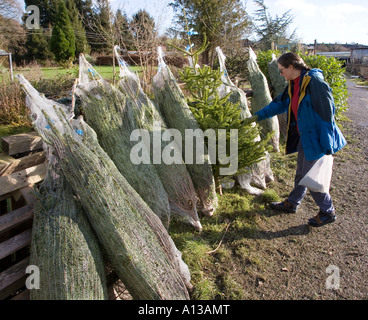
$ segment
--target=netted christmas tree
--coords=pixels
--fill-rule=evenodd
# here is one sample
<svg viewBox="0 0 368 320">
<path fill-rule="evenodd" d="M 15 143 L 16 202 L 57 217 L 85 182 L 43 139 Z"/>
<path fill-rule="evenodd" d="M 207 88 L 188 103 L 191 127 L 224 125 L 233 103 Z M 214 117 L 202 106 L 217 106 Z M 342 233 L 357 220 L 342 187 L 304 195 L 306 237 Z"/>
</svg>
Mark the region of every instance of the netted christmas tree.
<svg viewBox="0 0 368 320">
<path fill-rule="evenodd" d="M 281 94 L 285 89 L 288 83 L 287 82 L 284 77 L 280 74 L 278 66 L 277 59 L 275 53 L 272 53 L 272 58 L 271 62 L 268 63 L 268 72 L 271 83 L 273 90 L 273 94 L 272 92 L 273 98 L 274 98 Z M 285 139 L 286 137 L 287 123 L 287 117 L 286 113 L 285 113 L 277 115 L 279 122 L 280 133 Z"/>
<path fill-rule="evenodd" d="M 231 93 L 224 96 L 219 94 L 219 89 L 223 84 L 221 78 L 223 74 L 220 70 L 215 70 L 206 65 L 201 66 L 197 65 L 200 54 L 206 49 L 207 44 L 206 39 L 201 48 L 194 52 L 190 43 L 187 50 L 177 49 L 181 51 L 187 56 L 190 61 L 190 66 L 185 67 L 180 73 L 181 79 L 185 84 L 185 89 L 189 91 L 190 95 L 188 101 L 190 108 L 202 130 L 205 132 L 212 129 L 215 133 L 216 151 L 216 158 L 211 160 L 215 181 L 220 194 L 222 193 L 221 186 L 221 182 L 240 173 L 246 168 L 264 159 L 265 155 L 267 140 L 262 140 L 256 139 L 259 135 L 258 127 L 248 124 L 243 124 L 242 110 L 239 106 L 239 103 L 233 103 L 229 98 Z M 207 148 L 211 149 L 210 145 L 213 141 L 209 138 L 207 142 Z M 236 160 L 236 168 L 231 166 Z M 232 146 L 236 145 L 236 151 Z"/>
<path fill-rule="evenodd" d="M 247 65 L 249 73 L 249 80 L 251 84 L 252 90 L 251 106 L 253 114 L 262 109 L 272 102 L 272 99 L 267 80 L 266 76 L 262 72 L 257 62 L 257 57 L 253 50 L 249 46 L 249 58 L 247 62 Z M 274 117 L 267 119 L 263 120 L 259 122 L 262 127 L 261 135 L 262 139 L 269 133 L 273 132 L 273 135 L 270 140 L 272 145 L 275 152 L 279 152 L 279 136 L 280 136 L 278 119 L 276 115 Z"/>
<path fill-rule="evenodd" d="M 262 194 L 263 190 L 267 188 L 267 183 L 274 180 L 274 179 L 270 164 L 270 155 L 268 151 L 266 151 L 266 159 L 256 163 L 245 173 L 240 174 L 236 177 L 242 189 L 245 189 L 249 194 L 258 195 Z M 247 97 L 244 91 L 236 86 L 232 81 L 228 73 L 225 62 L 226 58 L 220 47 L 216 47 L 216 51 L 218 55 L 219 63 L 222 74 L 222 85 L 218 90 L 221 97 L 230 94 L 229 101 L 239 105 L 239 109 L 241 110 L 241 119 L 244 120 L 251 117 L 252 115 L 248 107 Z M 256 141 L 262 140 L 260 136 L 257 136 Z M 259 124 L 253 123 L 252 126 L 256 126 Z M 255 185 L 256 187 L 252 186 L 251 183 Z M 231 184 L 226 187 L 231 187 Z"/>
</svg>

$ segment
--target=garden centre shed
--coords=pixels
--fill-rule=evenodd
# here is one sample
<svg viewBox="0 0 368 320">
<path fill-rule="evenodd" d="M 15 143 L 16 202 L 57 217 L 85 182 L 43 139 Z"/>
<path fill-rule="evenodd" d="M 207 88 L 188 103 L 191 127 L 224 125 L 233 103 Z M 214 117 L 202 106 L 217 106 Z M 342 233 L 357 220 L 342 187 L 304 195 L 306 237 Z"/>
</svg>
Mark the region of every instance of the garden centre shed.
<svg viewBox="0 0 368 320">
<path fill-rule="evenodd" d="M 5 51 L 1 49 L 0 50 L 0 57 L 3 56 L 8 56 L 9 62 L 10 75 L 12 82 L 13 80 L 13 76 L 12 59 L 12 54 Z"/>
<path fill-rule="evenodd" d="M 362 47 L 364 48 L 356 48 L 351 50 L 351 59 L 353 64 L 363 64 L 368 66 L 368 48 L 366 47 Z"/>
<path fill-rule="evenodd" d="M 351 51 L 346 51 L 344 52 L 317 52 L 316 55 L 324 56 L 327 58 L 333 57 L 337 59 L 338 60 L 343 62 L 343 67 L 346 67 L 347 63 L 349 63 L 351 58 Z"/>
<path fill-rule="evenodd" d="M 357 74 L 362 76 L 366 78 L 368 78 L 368 47 L 360 47 L 362 48 L 357 48 L 351 49 L 351 58 L 350 60 L 349 71 Z"/>
</svg>

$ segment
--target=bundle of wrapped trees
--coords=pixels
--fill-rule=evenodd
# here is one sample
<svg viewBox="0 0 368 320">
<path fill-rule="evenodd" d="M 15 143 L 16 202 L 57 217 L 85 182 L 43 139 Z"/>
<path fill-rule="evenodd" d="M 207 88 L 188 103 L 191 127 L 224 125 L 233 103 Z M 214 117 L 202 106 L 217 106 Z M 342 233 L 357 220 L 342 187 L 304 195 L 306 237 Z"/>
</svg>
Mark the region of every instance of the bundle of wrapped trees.
<svg viewBox="0 0 368 320">
<path fill-rule="evenodd" d="M 131 149 L 135 144 L 130 141 L 131 129 L 134 125 L 135 120 L 135 116 L 127 106 L 127 96 L 108 82 L 100 77 L 96 71 L 86 60 L 81 53 L 79 64 L 79 82 L 75 92 L 79 97 L 81 101 L 81 111 L 89 125 L 96 132 L 100 145 L 109 156 L 122 174 L 130 184 L 150 207 L 160 218 L 168 229 L 170 217 L 170 213 L 168 196 L 154 167 L 151 163 L 146 164 L 140 163 L 139 159 L 131 159 Z"/>
<path fill-rule="evenodd" d="M 127 113 L 131 114 L 132 122 L 128 125 L 131 132 L 136 129 L 144 129 L 149 134 L 150 156 L 150 163 L 152 163 L 167 193 L 170 207 L 171 213 L 181 220 L 190 224 L 196 229 L 200 231 L 202 228 L 197 211 L 197 201 L 195 189 L 189 172 L 183 160 L 181 151 L 175 140 L 171 141 L 171 137 L 175 137 L 168 128 L 164 119 L 155 104 L 150 100 L 141 87 L 138 76 L 129 70 L 127 64 L 121 57 L 118 51 L 118 47 L 115 47 L 115 55 L 119 63 L 120 73 L 120 77 L 118 87 L 126 96 L 126 105 Z M 171 153 L 175 154 L 172 157 Z"/>
<path fill-rule="evenodd" d="M 181 254 L 178 250 L 161 221 L 120 172 L 114 163 L 98 142 L 97 136 L 93 129 L 85 123 L 81 117 L 74 119 L 73 114 L 66 112 L 63 106 L 40 95 L 29 83 L 21 74 L 19 78 L 27 97 L 27 104 L 31 111 L 34 127 L 45 141 L 52 146 L 66 180 L 81 204 L 86 216 L 117 275 L 123 282 L 134 299 L 189 299 L 188 287 L 191 289 L 189 269 L 181 258 Z M 34 246 L 40 245 L 46 239 L 34 237 L 36 243 L 30 244 Z M 72 262 L 63 260 L 62 263 L 67 264 Z M 84 277 L 89 277 L 89 273 L 85 273 Z M 61 290 L 66 290 L 64 286 Z"/>
</svg>

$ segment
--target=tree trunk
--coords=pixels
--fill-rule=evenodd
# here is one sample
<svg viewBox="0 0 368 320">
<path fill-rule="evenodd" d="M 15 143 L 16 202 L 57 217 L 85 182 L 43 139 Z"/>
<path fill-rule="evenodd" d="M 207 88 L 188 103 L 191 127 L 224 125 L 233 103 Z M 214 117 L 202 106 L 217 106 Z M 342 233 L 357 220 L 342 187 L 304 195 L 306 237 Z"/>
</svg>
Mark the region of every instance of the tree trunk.
<svg viewBox="0 0 368 320">
<path fill-rule="evenodd" d="M 216 189 L 220 196 L 222 196 L 223 195 L 222 186 L 221 182 L 219 178 L 216 178 L 215 182 L 216 184 Z"/>
</svg>

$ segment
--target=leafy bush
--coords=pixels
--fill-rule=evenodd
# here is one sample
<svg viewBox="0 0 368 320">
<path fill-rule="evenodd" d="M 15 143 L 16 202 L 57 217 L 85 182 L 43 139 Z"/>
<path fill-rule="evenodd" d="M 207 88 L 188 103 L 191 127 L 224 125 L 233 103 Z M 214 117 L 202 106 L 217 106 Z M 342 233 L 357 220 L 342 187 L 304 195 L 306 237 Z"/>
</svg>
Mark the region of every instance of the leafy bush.
<svg viewBox="0 0 368 320">
<path fill-rule="evenodd" d="M 8 79 L 0 79 L 0 125 L 4 125 L 32 127 L 28 109 L 25 103 L 25 97 L 24 93 L 16 79 L 12 82 Z M 71 98 L 70 95 L 74 81 L 77 76 L 76 71 L 72 71 L 65 74 L 58 73 L 51 79 L 42 78 L 36 76 L 32 73 L 27 76 L 27 78 L 32 78 L 31 83 L 36 89 L 47 97 L 55 100 L 66 99 L 68 104 Z"/>
<path fill-rule="evenodd" d="M 333 57 L 328 58 L 324 56 L 314 55 L 306 56 L 308 55 L 301 55 L 307 65 L 312 68 L 318 68 L 322 70 L 325 80 L 329 85 L 331 87 L 334 99 L 336 110 L 336 118 L 338 119 L 348 108 L 348 91 L 346 83 L 345 72 L 345 68 L 342 67 L 343 63 Z"/>
<path fill-rule="evenodd" d="M 280 56 L 281 52 L 279 51 L 271 50 L 267 50 L 269 51 L 261 51 L 257 52 L 257 61 L 258 65 L 262 72 L 266 77 L 269 85 L 270 84 L 271 84 L 269 75 L 268 70 L 268 64 L 271 62 L 272 58 L 272 54 L 274 53 L 277 57 Z"/>
</svg>

